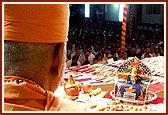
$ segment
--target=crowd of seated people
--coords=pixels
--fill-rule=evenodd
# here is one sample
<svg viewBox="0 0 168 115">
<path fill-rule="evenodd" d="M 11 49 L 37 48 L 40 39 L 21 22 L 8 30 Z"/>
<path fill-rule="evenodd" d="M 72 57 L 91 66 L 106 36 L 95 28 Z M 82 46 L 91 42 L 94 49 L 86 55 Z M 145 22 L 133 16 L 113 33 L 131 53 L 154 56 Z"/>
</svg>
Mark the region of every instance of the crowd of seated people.
<svg viewBox="0 0 168 115">
<path fill-rule="evenodd" d="M 159 29 L 159 32 L 155 32 L 155 29 L 150 29 L 152 28 L 145 26 L 145 27 L 149 29 L 142 29 L 144 28 L 138 29 L 142 26 L 137 26 L 136 32 L 135 34 L 134 32 L 132 37 L 126 37 L 126 49 L 125 51 L 121 51 L 121 39 L 120 32 L 115 31 L 115 32 L 110 28 L 114 28 L 114 24 L 110 26 L 109 22 L 100 25 L 98 24 L 91 25 L 87 24 L 87 26 L 75 27 L 71 27 L 70 25 L 69 32 L 69 37 L 68 35 L 69 40 L 67 43 L 67 63 L 69 62 L 68 61 L 73 59 L 73 56 L 78 56 L 78 60 L 79 65 L 94 64 L 99 63 L 103 64 L 107 64 L 108 63 L 107 59 L 113 59 L 114 61 L 121 60 L 125 60 L 129 57 L 133 57 L 135 56 L 141 59 L 152 57 L 161 56 L 165 55 L 164 54 L 164 32 Z M 151 30 L 151 32 L 147 32 L 145 31 L 150 31 Z"/>
</svg>

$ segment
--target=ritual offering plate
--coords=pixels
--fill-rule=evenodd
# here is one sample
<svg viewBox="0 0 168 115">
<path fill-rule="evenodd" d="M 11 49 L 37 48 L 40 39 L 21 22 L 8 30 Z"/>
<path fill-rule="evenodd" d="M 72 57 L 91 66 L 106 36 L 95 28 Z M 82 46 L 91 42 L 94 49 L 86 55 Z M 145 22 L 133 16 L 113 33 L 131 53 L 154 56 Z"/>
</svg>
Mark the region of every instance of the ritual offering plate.
<svg viewBox="0 0 168 115">
<path fill-rule="evenodd" d="M 127 103 L 132 104 L 138 105 L 149 104 L 150 103 L 157 98 L 157 95 L 154 93 L 150 91 L 148 91 L 146 96 L 146 100 L 142 101 L 138 100 L 133 100 L 129 99 L 131 100 L 125 98 L 121 98 L 120 96 L 120 98 L 115 96 L 114 91 L 113 89 L 110 93 L 110 94 L 114 100 L 118 100 L 122 102 L 122 103 L 129 104 Z"/>
</svg>

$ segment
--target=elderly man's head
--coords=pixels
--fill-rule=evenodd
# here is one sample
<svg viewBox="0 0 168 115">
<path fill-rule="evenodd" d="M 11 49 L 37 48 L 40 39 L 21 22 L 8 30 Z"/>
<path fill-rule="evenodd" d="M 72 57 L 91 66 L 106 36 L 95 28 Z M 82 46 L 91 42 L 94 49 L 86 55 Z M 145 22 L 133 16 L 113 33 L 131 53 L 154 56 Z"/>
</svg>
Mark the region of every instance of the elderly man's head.
<svg viewBox="0 0 168 115">
<path fill-rule="evenodd" d="M 66 53 L 65 51 L 67 38 L 68 34 L 69 18 L 69 8 L 68 4 L 58 4 L 60 5 L 54 4 L 5 4 L 4 7 L 4 76 L 17 76 L 30 79 L 38 84 L 46 90 L 55 91 L 62 76 L 65 61 L 65 57 Z"/>
<path fill-rule="evenodd" d="M 48 90 L 55 91 L 55 90 L 57 86 L 60 81 L 64 67 L 65 57 L 65 43 L 50 44 L 38 43 L 31 43 L 19 42 L 5 41 L 4 44 L 4 75 L 7 76 L 18 76 L 30 79 L 38 83 L 43 88 Z"/>
</svg>

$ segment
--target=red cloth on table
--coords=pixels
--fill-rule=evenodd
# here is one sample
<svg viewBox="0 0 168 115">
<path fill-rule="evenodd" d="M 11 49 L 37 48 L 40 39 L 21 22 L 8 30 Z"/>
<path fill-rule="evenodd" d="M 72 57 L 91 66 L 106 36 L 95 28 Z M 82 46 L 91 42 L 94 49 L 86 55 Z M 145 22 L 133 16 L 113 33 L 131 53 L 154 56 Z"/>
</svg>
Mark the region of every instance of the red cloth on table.
<svg viewBox="0 0 168 115">
<path fill-rule="evenodd" d="M 164 99 L 164 98 L 157 97 L 156 99 L 152 101 L 152 104 L 156 104 L 163 103 Z"/>
</svg>

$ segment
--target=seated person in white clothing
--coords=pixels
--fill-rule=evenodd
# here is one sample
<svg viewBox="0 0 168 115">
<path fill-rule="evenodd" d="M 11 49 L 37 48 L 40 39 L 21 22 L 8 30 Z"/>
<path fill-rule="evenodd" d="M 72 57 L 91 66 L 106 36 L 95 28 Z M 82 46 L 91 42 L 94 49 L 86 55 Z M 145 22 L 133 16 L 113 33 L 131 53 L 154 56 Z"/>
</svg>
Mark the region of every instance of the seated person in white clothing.
<svg viewBox="0 0 168 115">
<path fill-rule="evenodd" d="M 107 46 L 104 50 L 104 57 L 103 57 L 105 61 L 106 61 L 112 57 L 112 54 L 111 56 L 110 51 L 108 47 Z"/>
<path fill-rule="evenodd" d="M 127 54 L 126 52 L 121 52 L 119 55 L 119 60 L 127 60 L 128 59 Z"/>
<path fill-rule="evenodd" d="M 93 59 L 96 57 L 92 54 L 91 53 L 91 52 L 87 50 L 84 52 L 84 55 L 82 59 L 80 60 L 81 64 L 82 65 L 93 64 Z"/>
<path fill-rule="evenodd" d="M 79 48 L 76 48 L 75 52 L 72 53 L 70 59 L 72 59 L 74 55 L 77 55 L 79 58 L 80 61 L 83 57 L 83 54 Z"/>
<path fill-rule="evenodd" d="M 74 55 L 71 60 L 67 61 L 66 66 L 68 68 L 74 66 L 81 66 L 81 63 L 79 61 L 79 56 L 75 55 Z"/>
<path fill-rule="evenodd" d="M 89 52 L 89 56 L 88 59 L 91 65 L 92 63 L 93 65 L 93 60 L 95 57 L 94 53 L 92 53 L 91 47 L 87 47 L 86 51 Z"/>
<path fill-rule="evenodd" d="M 144 59 L 147 52 L 148 55 L 149 53 L 149 57 L 153 57 L 151 53 L 150 52 L 150 47 L 146 47 L 146 50 L 144 54 L 142 54 L 141 59 Z"/>
<path fill-rule="evenodd" d="M 98 57 L 96 57 L 98 60 L 97 64 L 107 64 L 107 61 L 103 59 L 103 55 L 99 54 L 95 55 Z"/>
</svg>

